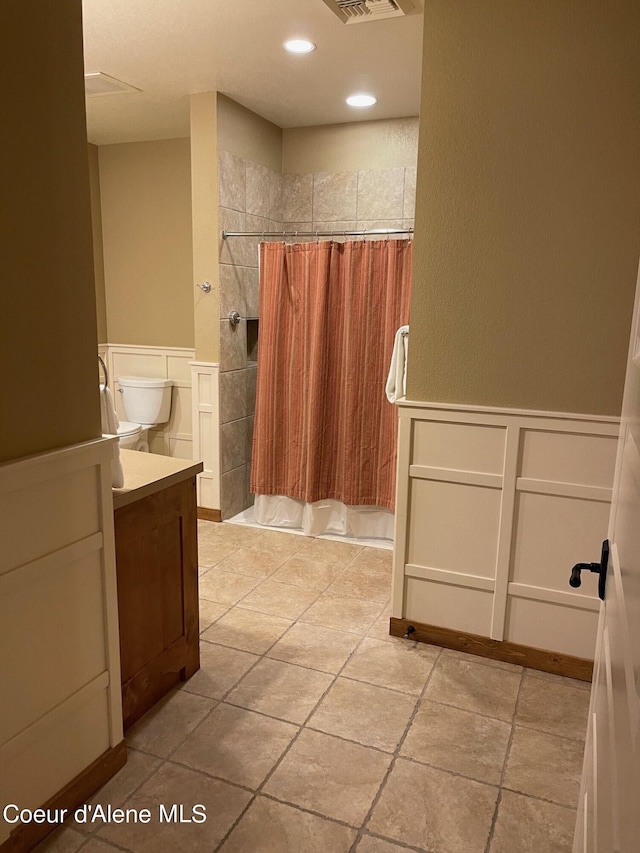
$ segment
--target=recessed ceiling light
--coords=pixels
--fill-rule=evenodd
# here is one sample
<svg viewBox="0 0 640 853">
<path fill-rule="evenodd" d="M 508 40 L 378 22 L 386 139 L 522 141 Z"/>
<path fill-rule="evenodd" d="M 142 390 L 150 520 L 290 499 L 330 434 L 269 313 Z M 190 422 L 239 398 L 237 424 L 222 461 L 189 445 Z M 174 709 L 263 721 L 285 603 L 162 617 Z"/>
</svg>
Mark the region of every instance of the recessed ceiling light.
<svg viewBox="0 0 640 853">
<path fill-rule="evenodd" d="M 316 45 L 308 40 L 302 39 L 293 39 L 284 43 L 284 48 L 290 52 L 300 54 L 310 53 L 316 49 Z"/>
<path fill-rule="evenodd" d="M 350 96 L 346 100 L 347 104 L 354 107 L 366 107 L 374 105 L 377 101 L 377 98 L 368 94 L 355 94 Z"/>
</svg>

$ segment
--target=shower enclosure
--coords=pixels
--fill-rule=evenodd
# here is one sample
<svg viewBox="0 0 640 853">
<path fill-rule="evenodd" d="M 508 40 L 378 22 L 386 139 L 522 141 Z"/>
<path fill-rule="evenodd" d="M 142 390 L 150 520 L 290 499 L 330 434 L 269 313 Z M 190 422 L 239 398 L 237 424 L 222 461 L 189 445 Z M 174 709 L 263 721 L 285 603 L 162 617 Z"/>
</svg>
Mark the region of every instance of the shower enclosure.
<svg viewBox="0 0 640 853">
<path fill-rule="evenodd" d="M 396 409 L 387 402 L 384 390 L 396 329 L 408 321 L 412 250 L 411 240 L 364 240 L 260 244 L 260 351 L 250 489 L 256 496 L 256 521 L 265 524 L 302 528 L 307 534 L 336 533 L 377 538 L 391 538 L 395 490 Z"/>
</svg>

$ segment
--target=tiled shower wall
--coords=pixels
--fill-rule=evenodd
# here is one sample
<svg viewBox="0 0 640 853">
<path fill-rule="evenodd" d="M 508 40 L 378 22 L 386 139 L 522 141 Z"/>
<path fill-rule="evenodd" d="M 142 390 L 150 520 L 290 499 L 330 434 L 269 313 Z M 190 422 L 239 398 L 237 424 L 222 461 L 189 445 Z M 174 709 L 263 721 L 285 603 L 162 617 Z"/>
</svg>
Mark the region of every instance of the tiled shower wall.
<svg viewBox="0 0 640 853">
<path fill-rule="evenodd" d="M 335 230 L 337 240 L 343 230 L 414 227 L 416 167 L 400 167 L 388 169 L 283 175 L 225 151 L 219 151 L 219 178 L 220 228 L 229 231 Z M 253 429 L 257 352 L 247 342 L 247 323 L 244 319 L 234 330 L 228 320 L 229 313 L 236 309 L 243 318 L 258 317 L 258 238 L 232 238 L 220 243 L 220 306 L 221 338 L 220 383 L 221 510 L 223 519 L 231 517 L 253 503 L 248 487 Z"/>
<path fill-rule="evenodd" d="M 325 173 L 321 172 L 283 176 L 283 211 L 284 227 L 288 230 L 335 230 L 335 237 L 339 238 L 342 230 L 352 230 L 413 227 L 414 221 L 416 176 L 416 167 L 399 167 L 388 169 Z"/>
<path fill-rule="evenodd" d="M 221 326 L 220 379 L 220 440 L 221 508 L 223 519 L 230 518 L 253 503 L 249 491 L 249 476 L 255 400 L 257 350 L 247 335 L 248 318 L 258 318 L 258 238 L 234 238 L 224 241 L 220 237 L 220 320 Z M 254 162 L 240 158 L 226 151 L 219 151 L 219 221 L 221 230 L 236 231 L 265 231 L 282 230 L 282 175 Z M 228 320 L 229 312 L 236 310 L 244 320 L 234 328 Z"/>
</svg>

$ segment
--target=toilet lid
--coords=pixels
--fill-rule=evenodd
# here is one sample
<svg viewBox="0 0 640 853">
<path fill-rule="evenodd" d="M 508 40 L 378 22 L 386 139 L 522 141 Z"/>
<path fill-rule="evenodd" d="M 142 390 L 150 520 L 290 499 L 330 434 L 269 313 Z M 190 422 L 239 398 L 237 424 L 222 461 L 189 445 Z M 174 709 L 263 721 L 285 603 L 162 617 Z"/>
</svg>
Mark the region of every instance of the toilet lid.
<svg viewBox="0 0 640 853">
<path fill-rule="evenodd" d="M 118 436 L 134 435 L 135 434 L 141 432 L 141 428 L 139 424 L 137 424 L 121 420 L 117 432 Z"/>
</svg>

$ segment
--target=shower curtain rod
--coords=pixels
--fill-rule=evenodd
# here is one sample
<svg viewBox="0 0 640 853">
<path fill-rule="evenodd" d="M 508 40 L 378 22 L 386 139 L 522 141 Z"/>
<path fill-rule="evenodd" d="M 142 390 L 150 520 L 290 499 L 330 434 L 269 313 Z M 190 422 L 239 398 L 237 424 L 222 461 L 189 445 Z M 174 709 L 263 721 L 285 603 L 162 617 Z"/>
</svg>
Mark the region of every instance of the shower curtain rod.
<svg viewBox="0 0 640 853">
<path fill-rule="evenodd" d="M 402 234 L 414 234 L 414 228 L 403 228 L 401 229 L 377 229 L 347 230 L 337 229 L 326 231 L 319 230 L 317 231 L 275 231 L 271 232 L 263 231 L 257 231 L 235 232 L 223 230 L 222 235 L 223 239 L 234 237 L 260 237 L 264 238 L 307 237 L 336 237 L 382 235 L 388 236 Z"/>
</svg>

